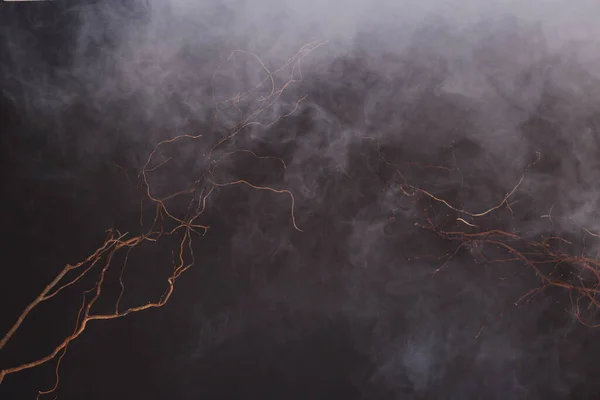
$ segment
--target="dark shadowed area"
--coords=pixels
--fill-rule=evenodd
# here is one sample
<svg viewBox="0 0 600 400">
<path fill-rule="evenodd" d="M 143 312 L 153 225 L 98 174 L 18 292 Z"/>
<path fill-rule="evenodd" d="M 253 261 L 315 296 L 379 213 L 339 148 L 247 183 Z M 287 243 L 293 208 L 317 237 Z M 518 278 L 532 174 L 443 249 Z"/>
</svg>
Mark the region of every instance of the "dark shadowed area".
<svg viewBox="0 0 600 400">
<path fill-rule="evenodd" d="M 181 250 L 178 237 L 167 236 L 115 254 L 94 313 L 112 313 L 118 300 L 124 309 L 160 300 L 180 251 L 195 262 L 177 278 L 174 292 L 165 305 L 111 320 L 93 320 L 69 345 L 60 365 L 60 384 L 45 399 L 197 399 L 594 399 L 600 397 L 600 348 L 596 300 L 600 279 L 592 270 L 600 248 L 600 131 L 600 31 L 593 22 L 600 5 L 534 1 L 537 6 L 506 2 L 384 2 L 257 1 L 57 1 L 0 4 L 0 146 L 2 253 L 0 284 L 0 336 L 9 330 L 22 311 L 66 265 L 80 262 L 101 246 L 110 229 L 139 236 L 151 224 L 157 210 L 146 194 L 164 198 L 189 189 L 184 195 L 166 200 L 173 215 L 184 220 L 204 206 L 195 223 L 207 226 Z M 34 309 L 0 353 L 0 371 L 45 357 L 74 330 L 83 292 L 98 284 L 99 268 Z M 58 356 L 46 364 L 5 375 L 0 386 L 0 399 L 30 399 L 55 385 Z"/>
</svg>

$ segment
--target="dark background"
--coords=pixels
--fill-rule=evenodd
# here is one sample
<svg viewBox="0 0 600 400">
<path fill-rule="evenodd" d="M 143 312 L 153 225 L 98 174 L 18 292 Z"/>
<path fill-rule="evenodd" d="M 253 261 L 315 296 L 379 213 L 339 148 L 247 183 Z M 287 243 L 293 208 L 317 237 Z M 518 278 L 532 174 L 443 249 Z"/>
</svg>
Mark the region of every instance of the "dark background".
<svg viewBox="0 0 600 400">
<path fill-rule="evenodd" d="M 486 100 L 443 90 L 454 71 L 443 50 L 460 39 L 452 24 L 433 16 L 414 32 L 404 52 L 385 52 L 388 30 L 358 31 L 350 49 L 335 51 L 335 42 L 320 55 L 328 61 L 306 71 L 303 82 L 292 89 L 289 100 L 307 94 L 306 106 L 266 130 L 247 131 L 223 150 L 246 149 L 285 160 L 287 170 L 276 160 L 258 160 L 243 153 L 231 158 L 217 174 L 223 181 L 239 179 L 291 190 L 296 196 L 295 214 L 303 233 L 292 229 L 289 197 L 239 186 L 217 189 L 202 220 L 212 228 L 193 243 L 197 262 L 178 282 L 172 299 L 164 307 L 109 321 L 94 321 L 70 347 L 60 369 L 59 399 L 198 398 L 384 399 L 457 398 L 593 399 L 599 397 L 597 331 L 578 324 L 569 310 L 568 292 L 558 289 L 546 290 L 524 305 L 514 306 L 515 300 L 541 284 L 532 271 L 519 263 L 485 264 L 472 248 L 464 248 L 433 278 L 432 274 L 444 261 L 431 258 L 453 252 L 459 245 L 414 225 L 432 214 L 443 229 L 463 229 L 457 213 L 422 196 L 403 197 L 397 186 L 398 169 L 406 179 L 467 210 L 484 210 L 500 202 L 540 151 L 541 160 L 528 171 L 510 212 L 505 207 L 477 221 L 482 226 L 516 232 L 529 240 L 555 234 L 567 237 L 574 243 L 567 251 L 595 253 L 593 239 L 575 225 L 549 221 L 541 215 L 571 216 L 593 231 L 599 143 L 597 106 L 600 82 L 573 59 L 559 57 L 540 42 L 540 32 L 509 17 L 481 23 L 473 52 L 490 79 Z M 180 74 L 158 108 L 149 111 L 143 78 L 121 92 L 109 85 L 109 77 L 119 73 L 119 28 L 130 23 L 132 32 L 155 18 L 156 11 L 146 2 L 1 4 L 1 90 L 2 275 L 0 279 L 0 330 L 5 333 L 21 311 L 66 263 L 75 263 L 97 249 L 109 228 L 139 233 L 139 201 L 143 193 L 136 176 L 156 142 L 179 132 L 207 132 L 207 141 L 173 148 L 179 161 L 165 169 L 157 185 L 194 181 L 203 167 L 202 155 L 228 127 L 227 121 L 208 118 L 214 106 L 209 95 L 200 95 L 202 114 L 193 111 L 186 93 L 215 85 L 211 75 L 232 49 L 244 46 L 244 38 L 215 34 L 235 18 L 227 6 L 210 8 L 195 29 L 205 38 L 193 51 L 182 45 L 177 63 L 159 66 Z M 70 331 L 86 281 L 35 310 L 0 355 L 0 366 L 8 367 L 45 355 Z M 174 243 L 167 241 L 137 249 L 127 269 L 126 304 L 139 304 L 159 297 Z M 1 399 L 27 399 L 54 384 L 54 363 L 5 377 L 0 389 Z M 514 59 L 535 52 L 543 54 L 524 67 Z M 516 87 L 503 82 L 503 71 L 515 72 Z M 85 36 L 90 21 L 107 29 Z M 119 292 L 113 277 L 107 288 L 107 297 Z M 441 164 L 449 169 L 422 167 Z M 496 256 L 497 249 L 482 250 Z"/>
</svg>

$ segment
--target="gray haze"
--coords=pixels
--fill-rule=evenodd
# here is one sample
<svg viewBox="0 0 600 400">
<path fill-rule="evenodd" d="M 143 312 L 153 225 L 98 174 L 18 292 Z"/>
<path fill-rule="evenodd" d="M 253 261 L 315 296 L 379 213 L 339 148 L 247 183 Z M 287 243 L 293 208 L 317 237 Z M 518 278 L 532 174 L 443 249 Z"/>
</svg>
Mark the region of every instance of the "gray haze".
<svg viewBox="0 0 600 400">
<path fill-rule="evenodd" d="M 600 233 L 599 204 L 600 45 L 599 4 L 592 1 L 348 1 L 220 1 L 160 0 L 59 5 L 61 16 L 71 24 L 50 50 L 33 48 L 38 37 L 9 18 L 2 28 L 5 55 L 1 68 L 3 93 L 20 116 L 31 121 L 16 133 L 36 142 L 46 141 L 70 163 L 47 168 L 42 154 L 24 167 L 41 182 L 78 179 L 114 160 L 138 172 L 157 142 L 182 134 L 206 134 L 207 139 L 176 147 L 173 168 L 153 177 L 156 191 L 188 187 L 208 165 L 207 153 L 215 160 L 235 150 L 248 149 L 285 160 L 286 168 L 274 161 L 230 158 L 217 175 L 222 182 L 240 179 L 291 190 L 300 232 L 291 225 L 289 196 L 222 188 L 208 202 L 211 225 L 197 270 L 182 281 L 171 314 L 191 319 L 187 342 L 177 359 L 190 373 L 177 384 L 176 398 L 195 398 L 220 389 L 218 378 L 202 380 L 206 363 L 234 365 L 239 354 L 278 359 L 275 349 L 328 330 L 332 321 L 341 321 L 339 342 L 363 364 L 345 375 L 359 398 L 571 398 L 591 373 L 575 361 L 586 340 L 571 342 L 568 335 L 594 335 L 578 325 L 567 311 L 568 293 L 551 293 L 517 309 L 512 303 L 540 283 L 532 272 L 518 263 L 483 265 L 474 249 L 464 250 L 432 278 L 442 261 L 434 258 L 455 250 L 456 246 L 414 225 L 423 222 L 422 209 L 429 207 L 447 230 L 463 228 L 457 218 L 537 239 L 550 234 L 576 235 L 575 251 L 595 254 L 594 238 L 580 229 Z M 210 153 L 211 147 L 270 91 L 263 87 L 239 110 L 215 106 L 251 89 L 267 77 L 264 67 L 274 71 L 311 41 L 327 42 L 302 58 L 302 81 L 294 82 L 271 107 L 256 118 L 257 122 Z M 411 184 L 442 196 L 463 209 L 478 214 L 498 204 L 526 172 L 512 207 L 479 220 L 401 193 L 397 175 L 389 163 L 402 164 L 402 176 Z M 286 68 L 274 77 L 279 85 L 298 72 Z M 449 167 L 438 170 L 405 165 L 409 162 Z M 281 356 L 281 372 L 299 361 Z M 243 395 L 230 388 L 227 399 Z M 305 398 L 321 398 L 308 391 Z M 62 55 L 53 61 L 52 50 Z M 321 363 L 317 355 L 309 363 Z"/>
</svg>

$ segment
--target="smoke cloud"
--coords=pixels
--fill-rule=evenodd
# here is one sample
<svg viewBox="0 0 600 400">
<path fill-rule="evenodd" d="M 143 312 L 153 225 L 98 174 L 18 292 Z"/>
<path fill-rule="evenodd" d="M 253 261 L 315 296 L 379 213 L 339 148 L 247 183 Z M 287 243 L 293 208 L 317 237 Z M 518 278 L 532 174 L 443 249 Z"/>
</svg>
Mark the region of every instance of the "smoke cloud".
<svg viewBox="0 0 600 400">
<path fill-rule="evenodd" d="M 168 194 L 195 185 L 208 185 L 210 163 L 220 162 L 211 178 L 218 182 L 246 181 L 257 186 L 289 190 L 294 199 L 291 220 L 291 196 L 245 187 L 219 187 L 207 201 L 203 222 L 212 227 L 195 242 L 196 265 L 182 279 L 169 306 L 139 318 L 121 331 L 98 324 L 67 365 L 61 388 L 66 398 L 90 398 L 106 390 L 139 396 L 182 398 L 450 398 L 593 398 L 600 390 L 594 380 L 597 332 L 580 324 L 569 311 L 569 292 L 557 288 L 541 292 L 524 305 L 514 302 L 541 284 L 534 271 L 519 260 L 489 263 L 507 256 L 499 247 L 461 244 L 423 228 L 425 216 L 446 233 L 470 228 L 468 224 L 505 231 L 533 241 L 556 235 L 570 240 L 564 251 L 597 256 L 599 186 L 600 29 L 596 18 L 600 5 L 592 1 L 383 1 L 242 1 L 133 1 L 2 4 L 0 85 L 6 123 L 6 158 L 22 183 L 55 188 L 64 210 L 90 217 L 75 224 L 83 249 L 89 249 L 106 229 L 139 230 L 139 202 L 134 181 L 158 143 L 182 135 L 203 135 L 160 150 L 153 165 L 172 160 L 150 177 L 155 193 Z M 143 370 L 162 377 L 151 384 L 142 378 L 114 378 L 124 371 L 99 350 L 109 346 L 108 331 L 115 339 L 136 336 L 153 355 L 155 370 Z M 132 272 L 150 274 L 160 259 L 149 255 L 133 261 Z M 91 358 L 118 371 L 84 375 Z M 405 189 L 410 185 L 445 200 L 450 207 Z M 516 187 L 508 203 L 492 213 L 474 217 L 498 204 Z M 174 214 L 186 215 L 188 203 L 173 203 Z M 13 205 L 24 202 L 15 194 Z M 67 221 L 61 231 L 73 230 Z"/>
</svg>

